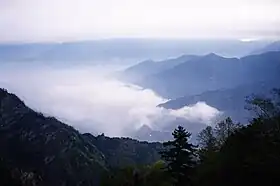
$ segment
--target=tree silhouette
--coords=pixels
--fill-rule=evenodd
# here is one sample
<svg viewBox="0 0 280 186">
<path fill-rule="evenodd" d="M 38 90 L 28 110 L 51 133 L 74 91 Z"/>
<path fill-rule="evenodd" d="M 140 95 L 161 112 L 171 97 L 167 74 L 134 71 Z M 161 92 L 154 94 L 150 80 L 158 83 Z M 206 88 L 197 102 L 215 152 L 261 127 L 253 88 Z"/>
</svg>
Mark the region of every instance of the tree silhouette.
<svg viewBox="0 0 280 186">
<path fill-rule="evenodd" d="M 237 129 L 241 127 L 241 125 L 237 123 L 237 124 L 233 122 L 231 118 L 229 117 L 228 116 L 225 120 L 218 123 L 217 124 L 215 127 L 216 139 L 217 137 L 218 146 L 222 146 L 230 135 L 234 133 Z"/>
<path fill-rule="evenodd" d="M 166 161 L 167 165 L 167 170 L 172 178 L 173 180 L 173 184 L 177 186 L 185 185 L 191 185 L 191 175 L 193 171 L 194 165 L 195 167 L 196 146 L 195 146 L 188 142 L 188 140 L 191 135 L 190 133 L 185 130 L 182 126 L 178 126 L 178 128 L 174 130 L 172 134 L 174 138 L 174 140 L 163 143 L 163 144 L 166 149 L 167 150 L 162 151 L 161 154 L 162 158 Z"/>
<path fill-rule="evenodd" d="M 198 144 L 200 148 L 199 151 L 199 157 L 200 161 L 203 161 L 213 153 L 215 153 L 218 149 L 217 141 L 213 128 L 210 126 L 208 126 L 200 132 L 197 137 Z"/>
</svg>

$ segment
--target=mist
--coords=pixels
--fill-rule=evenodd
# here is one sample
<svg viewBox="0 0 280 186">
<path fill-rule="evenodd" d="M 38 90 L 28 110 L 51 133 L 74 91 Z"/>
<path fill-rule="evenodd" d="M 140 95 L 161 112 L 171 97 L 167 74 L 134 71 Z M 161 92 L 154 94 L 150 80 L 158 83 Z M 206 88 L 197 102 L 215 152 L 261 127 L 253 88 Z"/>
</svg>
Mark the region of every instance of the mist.
<svg viewBox="0 0 280 186">
<path fill-rule="evenodd" d="M 223 113 L 203 102 L 199 102 L 191 106 L 177 110 L 167 109 L 156 107 L 161 103 L 168 101 L 155 93 L 151 90 L 145 89 L 133 85 L 125 84 L 109 76 L 115 69 L 104 66 L 95 66 L 88 64 L 84 65 L 68 66 L 52 66 L 40 63 L 11 63 L 0 65 L 0 87 L 4 88 L 20 97 L 29 107 L 48 116 L 53 116 L 77 129 L 82 132 L 89 132 L 95 134 L 104 133 L 109 136 L 130 136 L 143 125 L 148 125 L 151 129 L 160 131 L 169 128 L 176 128 L 174 121 L 181 119 L 194 125 L 198 123 L 205 125 L 210 125 Z"/>
</svg>

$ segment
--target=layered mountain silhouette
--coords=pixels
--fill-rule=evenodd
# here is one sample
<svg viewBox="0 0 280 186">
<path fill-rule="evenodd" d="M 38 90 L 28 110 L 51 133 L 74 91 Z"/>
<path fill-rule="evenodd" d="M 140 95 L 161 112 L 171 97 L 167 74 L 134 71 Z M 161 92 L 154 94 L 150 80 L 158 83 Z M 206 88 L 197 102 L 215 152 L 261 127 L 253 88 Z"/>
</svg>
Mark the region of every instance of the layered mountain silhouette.
<svg viewBox="0 0 280 186">
<path fill-rule="evenodd" d="M 90 134 L 82 134 L 73 128 L 51 117 L 47 117 L 28 108 L 16 95 L 8 93 L 6 90 L 0 89 L 0 145 L 1 149 L 0 154 L 0 173 L 4 169 L 5 178 L 2 173 L 0 183 L 8 177 L 21 183 L 29 180 L 39 185 L 51 185 L 55 186 L 68 185 L 97 185 L 102 172 L 107 171 L 109 167 L 118 167 L 139 164 L 147 164 L 152 163 L 159 159 L 158 150 L 162 148 L 160 143 L 153 143 L 141 142 L 127 138 L 109 138 L 103 135 L 100 135 L 96 137 Z"/>
<path fill-rule="evenodd" d="M 133 82 L 145 88 L 151 89 L 160 95 L 171 100 L 158 106 L 170 109 L 179 109 L 196 103 L 201 101 L 224 112 L 224 116 L 230 116 L 237 121 L 246 123 L 252 117 L 251 113 L 246 110 L 246 100 L 248 96 L 257 95 L 267 95 L 271 89 L 280 87 L 279 78 L 280 80 L 280 59 L 279 42 L 275 42 L 265 47 L 260 49 L 255 54 L 239 58 L 228 58 L 220 56 L 214 53 L 202 56 L 192 56 L 186 60 L 180 61 L 178 57 L 171 60 L 157 62 L 166 68 L 158 68 L 154 69 L 157 63 L 152 61 L 144 62 L 129 68 L 123 72 L 128 80 L 136 74 L 140 78 Z M 173 65 L 168 64 L 173 62 Z"/>
<path fill-rule="evenodd" d="M 190 54 L 203 55 L 212 52 L 227 56 L 242 56 L 248 53 L 248 51 L 252 51 L 264 46 L 268 42 L 264 41 L 248 42 L 243 42 L 235 40 L 188 40 L 154 39 L 103 39 L 105 40 L 83 41 L 56 43 L 33 43 L 11 44 L 0 44 L 0 61 L 4 62 L 11 61 L 49 61 L 58 62 L 65 61 L 63 62 L 94 61 L 103 60 L 102 64 L 110 62 L 107 60 L 120 59 L 123 63 L 123 60 L 128 58 L 135 59 L 145 59 L 149 58 L 156 59 L 165 59 L 171 56 L 178 56 L 185 53 Z"/>
<path fill-rule="evenodd" d="M 236 121 L 243 123 L 247 123 L 254 115 L 250 110 L 248 106 L 248 101 L 255 97 L 267 97 L 274 88 L 280 88 L 280 83 L 277 79 L 273 80 L 262 81 L 252 84 L 242 85 L 234 88 L 228 89 L 223 89 L 203 92 L 203 93 L 191 96 L 185 96 L 171 100 L 165 103 L 159 105 L 159 107 L 163 107 L 169 109 L 178 109 L 182 108 L 186 106 L 192 105 L 198 102 L 204 102 L 209 105 L 216 108 L 221 111 L 223 111 L 223 115 L 227 117 L 229 116 Z"/>
<path fill-rule="evenodd" d="M 126 69 L 125 71 L 118 74 L 118 78 L 124 81 L 127 81 L 131 83 L 136 83 L 136 84 L 140 82 L 145 78 L 152 75 L 157 74 L 161 72 L 172 68 L 184 62 L 197 58 L 199 56 L 193 55 L 184 55 L 177 58 L 174 58 L 166 60 L 158 61 L 148 60 L 141 62 Z"/>
<path fill-rule="evenodd" d="M 280 41 L 276 41 L 262 48 L 255 50 L 252 52 L 251 51 L 251 55 L 254 54 L 260 54 L 273 51 L 280 51 Z"/>
<path fill-rule="evenodd" d="M 184 96 L 200 94 L 207 91 L 232 88 L 246 84 L 251 84 L 257 82 L 269 80 L 275 80 L 279 77 L 280 67 L 280 52 L 275 51 L 257 55 L 252 55 L 240 58 L 227 58 L 219 56 L 213 53 L 192 59 L 170 68 L 162 71 L 156 74 L 150 75 L 147 76 L 137 83 L 142 87 L 152 89 L 160 95 L 167 98 L 176 98 Z"/>
</svg>

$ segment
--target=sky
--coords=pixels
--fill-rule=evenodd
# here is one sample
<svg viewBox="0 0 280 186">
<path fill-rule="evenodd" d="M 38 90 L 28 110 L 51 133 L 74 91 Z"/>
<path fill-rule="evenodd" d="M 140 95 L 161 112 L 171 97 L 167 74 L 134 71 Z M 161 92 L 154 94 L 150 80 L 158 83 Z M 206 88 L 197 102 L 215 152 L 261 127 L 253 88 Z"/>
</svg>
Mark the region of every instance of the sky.
<svg viewBox="0 0 280 186">
<path fill-rule="evenodd" d="M 158 38 L 229 38 L 247 39 L 272 38 L 279 37 L 280 33 L 280 0 L 0 0 L 0 42 L 29 42 L 52 41 L 87 40 L 92 39 L 115 38 L 133 37 Z"/>
</svg>

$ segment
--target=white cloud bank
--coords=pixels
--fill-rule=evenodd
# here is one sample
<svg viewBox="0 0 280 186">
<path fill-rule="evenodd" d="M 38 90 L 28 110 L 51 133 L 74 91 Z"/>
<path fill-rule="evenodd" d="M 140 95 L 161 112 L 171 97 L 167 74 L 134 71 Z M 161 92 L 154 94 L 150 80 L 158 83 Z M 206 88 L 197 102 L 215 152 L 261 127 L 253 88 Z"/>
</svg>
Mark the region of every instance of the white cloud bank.
<svg viewBox="0 0 280 186">
<path fill-rule="evenodd" d="M 143 90 L 138 87 L 130 86 L 124 84 L 118 81 L 104 78 L 104 74 L 102 70 L 87 66 L 77 66 L 74 68 L 57 67 L 53 68 L 46 66 L 40 66 L 32 64 L 29 65 L 25 64 L 21 66 L 18 64 L 14 65 L 0 65 L 0 87 L 6 88 L 10 91 L 15 93 L 27 103 L 27 105 L 36 110 L 55 117 L 72 125 L 83 132 L 103 132 L 107 135 L 112 136 L 117 136 L 128 135 L 131 131 L 136 129 L 145 124 L 155 129 L 160 129 L 167 126 L 161 126 L 161 120 L 164 125 L 169 125 L 177 118 L 185 118 L 187 121 L 208 124 L 220 114 L 218 110 L 209 106 L 204 103 L 198 103 L 190 107 L 185 107 L 179 110 L 171 110 L 155 107 L 159 104 L 166 101 L 151 90 Z"/>
</svg>

